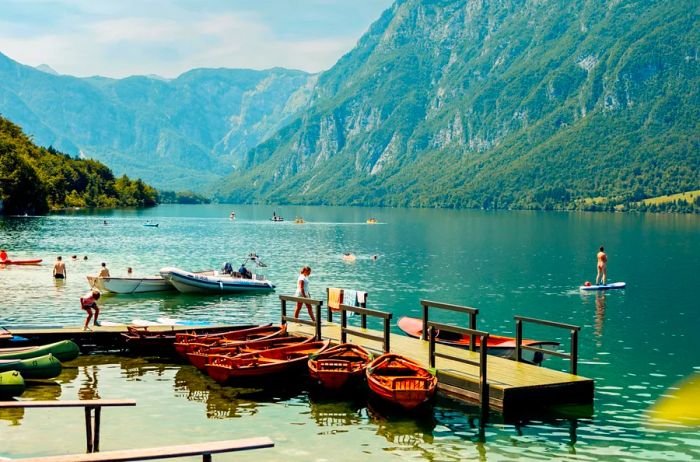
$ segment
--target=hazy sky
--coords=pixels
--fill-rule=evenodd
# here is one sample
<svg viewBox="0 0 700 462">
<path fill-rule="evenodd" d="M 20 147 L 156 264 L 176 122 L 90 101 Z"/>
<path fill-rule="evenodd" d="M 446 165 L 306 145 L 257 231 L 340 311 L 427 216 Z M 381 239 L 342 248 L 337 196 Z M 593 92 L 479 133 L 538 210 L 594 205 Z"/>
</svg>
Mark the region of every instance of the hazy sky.
<svg viewBox="0 0 700 462">
<path fill-rule="evenodd" d="M 329 68 L 345 53 L 349 51 L 370 25 L 392 4 L 393 0 L 63 0 L 0 0 L 0 52 L 21 63 L 34 66 L 46 63 L 60 73 L 81 76 L 99 75 L 117 77 L 139 74 L 156 74 L 166 77 L 174 77 L 190 69 L 200 67 L 229 67 L 262 69 L 278 66 L 315 72 Z"/>
</svg>

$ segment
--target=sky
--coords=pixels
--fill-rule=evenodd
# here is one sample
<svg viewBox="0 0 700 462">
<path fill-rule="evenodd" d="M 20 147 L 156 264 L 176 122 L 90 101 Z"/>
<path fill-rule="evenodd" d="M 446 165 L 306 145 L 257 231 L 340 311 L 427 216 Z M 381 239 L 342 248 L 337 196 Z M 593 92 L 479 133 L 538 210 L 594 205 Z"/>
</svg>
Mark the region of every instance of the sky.
<svg viewBox="0 0 700 462">
<path fill-rule="evenodd" d="M 131 75 L 153 74 L 173 78 L 190 69 L 202 67 L 219 67 L 265 69 L 273 67 L 283 67 L 315 72 L 329 69 L 344 54 L 351 50 L 362 35 L 384 10 L 391 6 L 392 0 L 0 0 L 0 52 L 21 63 L 33 66 L 47 64 L 59 73 L 83 77 L 97 75 L 120 78 Z"/>
</svg>

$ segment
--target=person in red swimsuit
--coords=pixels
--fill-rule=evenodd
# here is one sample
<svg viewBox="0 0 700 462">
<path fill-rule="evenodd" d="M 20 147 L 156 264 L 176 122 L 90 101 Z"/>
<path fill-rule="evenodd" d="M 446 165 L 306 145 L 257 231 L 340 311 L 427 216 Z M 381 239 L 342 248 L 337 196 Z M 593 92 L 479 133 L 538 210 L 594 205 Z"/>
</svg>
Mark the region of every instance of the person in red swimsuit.
<svg viewBox="0 0 700 462">
<path fill-rule="evenodd" d="M 4 262 L 5 261 L 8 259 L 8 254 L 7 256 L 6 250 L 2 249 L 1 251 L 0 249 L 0 261 Z"/>
<path fill-rule="evenodd" d="M 98 321 L 99 309 L 97 302 L 102 294 L 96 289 L 92 289 L 92 290 L 85 295 L 86 296 L 80 298 L 81 308 L 87 312 L 87 316 L 84 327 L 84 330 L 90 330 L 88 326 L 90 320 L 93 316 L 93 309 L 94 311 L 94 317 L 93 326 L 100 326 Z"/>
</svg>

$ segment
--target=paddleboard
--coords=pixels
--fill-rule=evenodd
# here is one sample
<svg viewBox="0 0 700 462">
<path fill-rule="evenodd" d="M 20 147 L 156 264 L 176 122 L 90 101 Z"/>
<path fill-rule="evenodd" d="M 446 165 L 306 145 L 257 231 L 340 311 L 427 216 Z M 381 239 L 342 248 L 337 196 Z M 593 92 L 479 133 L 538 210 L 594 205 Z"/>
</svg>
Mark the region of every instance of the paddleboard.
<svg viewBox="0 0 700 462">
<path fill-rule="evenodd" d="M 585 291 L 599 291 L 604 290 L 621 289 L 625 288 L 626 284 L 625 282 L 610 283 L 612 284 L 600 285 L 580 286 L 580 290 Z"/>
</svg>

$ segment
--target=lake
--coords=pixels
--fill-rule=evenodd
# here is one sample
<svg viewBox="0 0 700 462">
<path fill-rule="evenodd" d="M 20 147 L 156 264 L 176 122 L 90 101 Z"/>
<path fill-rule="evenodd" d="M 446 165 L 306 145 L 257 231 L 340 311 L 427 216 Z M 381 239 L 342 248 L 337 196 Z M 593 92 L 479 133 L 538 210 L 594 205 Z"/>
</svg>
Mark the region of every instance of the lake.
<svg viewBox="0 0 700 462">
<path fill-rule="evenodd" d="M 671 386 L 700 371 L 700 307 L 696 295 L 700 250 L 700 216 L 682 215 L 320 207 L 283 206 L 169 205 L 151 209 L 61 213 L 43 217 L 0 218 L 0 247 L 7 248 L 11 258 L 44 258 L 42 266 L 0 268 L 0 327 L 78 325 L 85 319 L 77 299 L 90 288 L 84 276 L 97 273 L 103 261 L 115 277 L 132 266 L 136 275 L 155 274 L 164 265 L 193 270 L 220 268 L 228 260 L 236 267 L 253 251 L 267 264 L 265 275 L 278 286 L 274 294 L 241 296 L 197 296 L 168 293 L 145 296 L 104 296 L 101 319 L 118 322 L 161 317 L 228 323 L 279 322 L 279 294 L 293 294 L 300 267 L 311 265 L 310 289 L 312 296 L 325 299 L 325 287 L 342 287 L 368 291 L 368 307 L 393 312 L 395 320 L 404 315 L 420 316 L 421 298 L 479 308 L 479 328 L 496 334 L 514 335 L 514 314 L 580 325 L 579 374 L 596 379 L 594 414 L 576 418 L 546 418 L 507 423 L 494 412 L 482 435 L 475 421 L 478 409 L 443 397 L 437 400 L 433 409 L 418 415 L 398 415 L 372 405 L 362 395 L 343 402 L 319 395 L 302 385 L 284 384 L 273 391 L 220 386 L 191 367 L 112 355 L 85 355 L 69 365 L 56 381 L 29 388 L 23 397 L 39 399 L 136 398 L 137 407 L 103 411 L 101 450 L 266 435 L 276 441 L 276 448 L 215 460 L 393 460 L 398 457 L 416 460 L 564 460 L 700 460 L 700 429 L 671 426 L 661 428 L 649 425 L 646 411 Z M 84 451 L 84 424 L 80 410 L 0 411 L 1 456 L 13 457 Z M 582 295 L 577 286 L 595 279 L 596 251 L 604 244 L 609 257 L 609 281 L 627 281 L 626 290 Z M 525 337 L 555 339 L 568 346 L 568 332 L 526 326 Z M 51 279 L 52 263 L 59 254 L 65 259 L 69 277 L 64 282 Z M 458 314 L 440 313 L 439 321 L 465 322 Z M 544 365 L 565 369 L 567 364 L 548 358 Z M 354 263 L 342 260 L 344 251 L 356 254 Z M 273 211 L 288 221 L 270 222 Z M 296 215 L 305 218 L 306 224 L 293 224 Z M 157 228 L 143 226 L 148 220 L 159 223 Z M 378 224 L 365 223 L 372 216 Z"/>
</svg>

